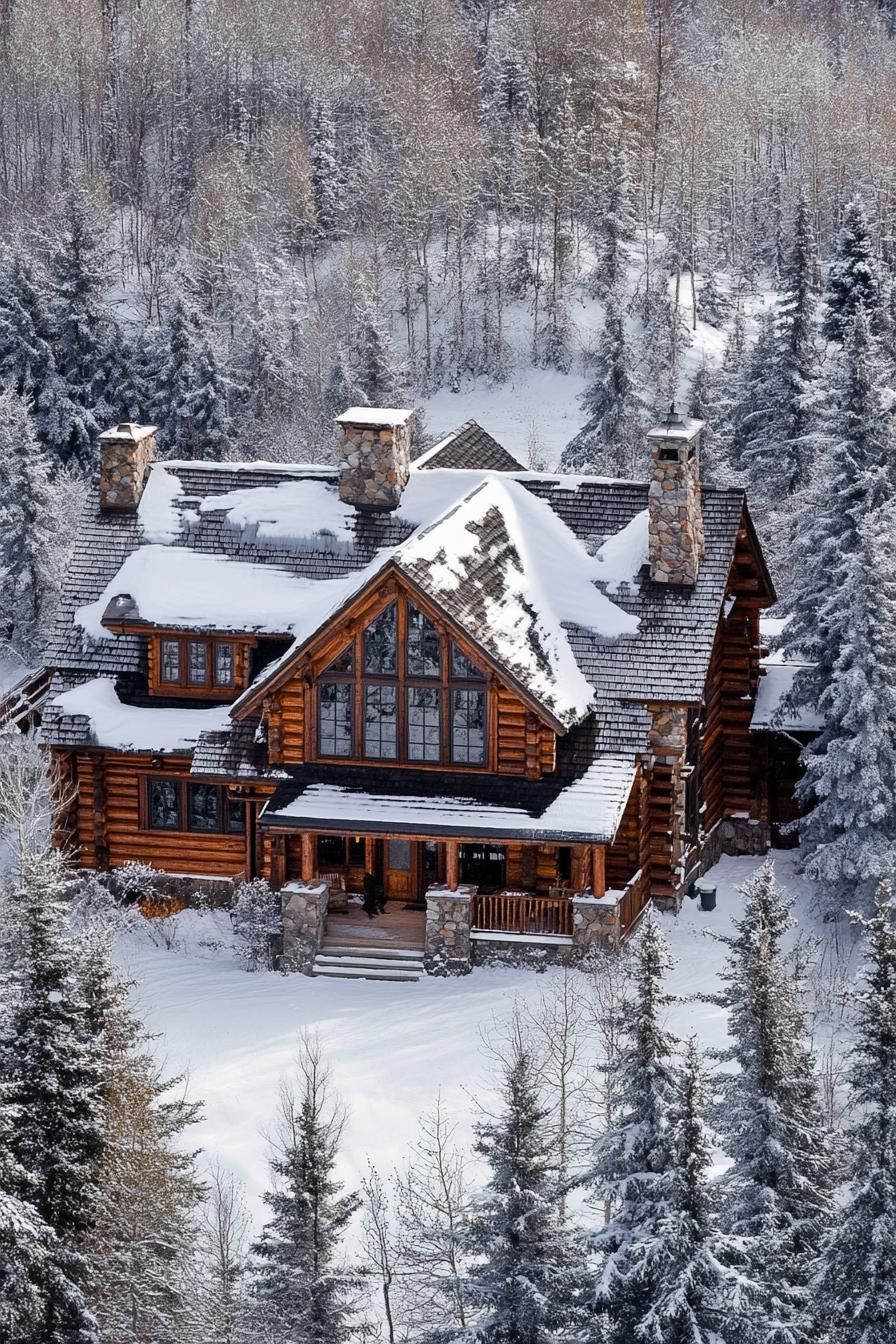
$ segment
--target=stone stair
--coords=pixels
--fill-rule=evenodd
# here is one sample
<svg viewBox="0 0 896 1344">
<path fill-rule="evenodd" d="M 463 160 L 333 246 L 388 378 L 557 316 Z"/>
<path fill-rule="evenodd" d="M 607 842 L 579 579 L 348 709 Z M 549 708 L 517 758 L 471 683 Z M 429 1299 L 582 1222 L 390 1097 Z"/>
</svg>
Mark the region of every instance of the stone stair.
<svg viewBox="0 0 896 1344">
<path fill-rule="evenodd" d="M 423 947 L 398 945 L 393 940 L 385 944 L 358 943 L 351 945 L 325 938 L 321 951 L 316 955 L 311 974 L 316 977 L 377 980 L 401 982 L 416 982 L 424 973 Z"/>
</svg>

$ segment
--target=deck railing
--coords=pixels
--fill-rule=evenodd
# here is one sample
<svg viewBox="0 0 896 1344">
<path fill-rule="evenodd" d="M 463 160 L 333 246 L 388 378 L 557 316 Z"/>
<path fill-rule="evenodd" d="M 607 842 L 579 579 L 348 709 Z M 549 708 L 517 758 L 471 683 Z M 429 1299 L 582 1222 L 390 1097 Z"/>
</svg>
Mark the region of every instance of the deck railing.
<svg viewBox="0 0 896 1344">
<path fill-rule="evenodd" d="M 472 901 L 472 927 L 479 930 L 521 934 L 570 936 L 572 932 L 572 906 L 568 896 L 541 896 L 519 891 L 505 891 L 492 894 L 476 894 Z"/>
<path fill-rule="evenodd" d="M 624 888 L 618 909 L 618 923 L 619 935 L 624 937 L 638 920 L 648 901 L 648 888 L 643 870 L 639 870 Z"/>
</svg>

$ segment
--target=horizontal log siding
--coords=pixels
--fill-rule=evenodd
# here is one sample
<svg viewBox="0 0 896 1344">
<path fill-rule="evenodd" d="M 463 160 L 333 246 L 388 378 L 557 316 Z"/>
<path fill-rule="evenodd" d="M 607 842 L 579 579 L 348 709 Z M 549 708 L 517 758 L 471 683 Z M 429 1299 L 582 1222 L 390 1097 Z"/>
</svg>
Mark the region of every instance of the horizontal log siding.
<svg viewBox="0 0 896 1344">
<path fill-rule="evenodd" d="M 609 889 L 622 890 L 643 864 L 641 815 L 643 806 L 643 779 L 640 769 L 630 794 L 614 843 L 606 848 L 606 884 Z"/>
<path fill-rule="evenodd" d="M 143 779 L 149 774 L 183 777 L 189 774 L 190 760 L 166 757 L 163 769 L 152 769 L 151 756 L 84 753 L 76 757 L 76 774 L 78 790 L 76 846 L 78 861 L 85 867 L 119 866 L 129 860 L 146 862 L 166 871 L 221 877 L 243 875 L 246 867 L 246 838 L 242 835 L 235 836 L 141 830 L 142 804 L 140 794 Z"/>
</svg>

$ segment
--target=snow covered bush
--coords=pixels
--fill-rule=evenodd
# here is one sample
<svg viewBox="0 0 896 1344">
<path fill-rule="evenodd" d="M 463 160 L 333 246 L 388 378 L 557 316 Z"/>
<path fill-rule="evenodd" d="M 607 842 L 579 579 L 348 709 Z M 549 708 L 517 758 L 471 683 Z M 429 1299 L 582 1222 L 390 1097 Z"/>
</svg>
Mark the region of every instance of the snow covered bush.
<svg viewBox="0 0 896 1344">
<path fill-rule="evenodd" d="M 240 885 L 237 890 L 235 902 L 231 912 L 231 920 L 234 931 L 242 941 L 239 952 L 248 971 L 273 969 L 272 938 L 282 930 L 279 900 L 266 881 L 262 879 L 254 879 Z"/>
</svg>

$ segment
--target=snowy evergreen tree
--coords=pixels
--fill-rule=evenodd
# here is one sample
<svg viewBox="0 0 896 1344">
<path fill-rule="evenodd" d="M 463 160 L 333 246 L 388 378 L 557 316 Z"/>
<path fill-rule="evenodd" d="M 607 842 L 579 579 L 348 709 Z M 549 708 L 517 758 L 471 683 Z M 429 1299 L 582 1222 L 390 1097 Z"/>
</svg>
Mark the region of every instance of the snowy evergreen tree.
<svg viewBox="0 0 896 1344">
<path fill-rule="evenodd" d="M 14 897 L 21 956 L 13 978 L 13 999 L 8 1036 L 3 1043 L 3 1068 L 9 1080 L 9 1101 L 18 1111 L 12 1138 L 12 1155 L 29 1176 L 28 1201 L 56 1235 L 46 1267 L 43 1320 L 29 1344 L 91 1344 L 97 1337 L 96 1325 L 83 1294 L 88 1272 L 81 1244 L 96 1219 L 98 1167 L 102 1156 L 102 1068 L 89 1028 L 83 991 L 65 932 L 64 902 L 75 888 L 60 854 L 48 851 L 33 857 L 25 874 L 17 881 Z"/>
<path fill-rule="evenodd" d="M 649 391 L 654 414 L 664 413 L 677 398 L 683 354 L 692 341 L 692 332 L 683 317 L 681 308 L 670 293 L 669 272 L 662 266 L 657 266 L 651 287 L 640 301 L 640 312 L 643 328 L 640 344 L 641 381 Z"/>
<path fill-rule="evenodd" d="M 855 1002 L 857 1011 L 851 1077 L 854 1099 L 861 1118 L 850 1136 L 852 1186 L 846 1205 L 839 1211 L 813 1291 L 812 1314 L 822 1336 L 835 1344 L 890 1344 L 896 1312 L 896 1038 L 896 921 L 889 890 L 882 890 L 874 917 L 860 921 L 867 934 L 867 956 Z"/>
<path fill-rule="evenodd" d="M 231 921 L 234 931 L 242 938 L 244 946 L 240 953 L 248 970 L 269 970 L 273 968 L 272 951 L 272 937 L 282 931 L 282 918 L 279 898 L 264 879 L 257 878 L 240 884 L 236 889 L 234 902 L 231 908 Z"/>
<path fill-rule="evenodd" d="M 847 339 L 852 323 L 861 311 L 874 330 L 881 306 L 881 286 L 865 206 L 859 198 L 853 198 L 845 207 L 842 226 L 838 235 L 836 255 L 829 268 L 824 298 L 825 309 L 821 331 L 826 339 L 842 342 Z"/>
<path fill-rule="evenodd" d="M 250 1268 L 252 1302 L 249 1311 L 249 1327 L 271 1344 L 339 1344 L 350 1337 L 355 1279 L 338 1265 L 341 1238 L 359 1203 L 354 1195 L 344 1195 L 333 1173 L 343 1126 L 343 1112 L 331 1096 L 329 1076 L 318 1041 L 306 1038 L 302 1043 L 298 1063 L 298 1088 L 285 1084 L 281 1090 L 278 1120 L 271 1166 L 277 1185 L 263 1197 L 272 1215 L 252 1249 L 255 1259 Z"/>
<path fill-rule="evenodd" d="M 13 391 L 0 392 L 0 650 L 6 642 L 28 657 L 38 653 L 44 628 L 44 618 L 58 588 L 64 544 L 61 503 L 57 489 L 51 484 L 49 464 L 42 449 L 38 444 L 25 402 Z"/>
<path fill-rule="evenodd" d="M 56 451 L 59 446 L 51 439 L 50 427 L 72 422 L 77 414 L 64 380 L 58 372 L 56 361 L 55 297 L 46 269 L 40 260 L 19 246 L 14 252 L 0 275 L 0 381 L 26 400 L 31 406 L 36 431 L 42 443 Z"/>
<path fill-rule="evenodd" d="M 734 303 L 728 291 L 721 286 L 718 274 L 715 270 L 711 270 L 701 284 L 698 291 L 698 312 L 701 319 L 711 325 L 719 328 L 723 327 L 730 318 Z"/>
<path fill-rule="evenodd" d="M 390 336 L 373 304 L 369 303 L 358 325 L 354 338 L 352 363 L 356 382 L 363 395 L 362 404 L 378 407 L 401 407 L 407 399 L 402 368 Z"/>
<path fill-rule="evenodd" d="M 723 1225 L 739 1248 L 735 1260 L 746 1262 L 747 1274 L 757 1287 L 757 1314 L 764 1322 L 768 1341 L 799 1341 L 807 1339 L 801 1328 L 821 1247 L 833 1215 L 837 1145 L 822 1124 L 818 1085 L 793 972 L 782 950 L 782 939 L 793 923 L 790 897 L 778 886 L 771 861 L 743 886 L 743 912 L 728 943 L 729 955 L 721 975 L 725 989 L 721 1002 L 727 1007 L 732 1046 L 723 1058 L 737 1067 L 725 1080 L 718 1118 L 724 1144 L 734 1163 L 722 1180 L 726 1197 Z"/>
<path fill-rule="evenodd" d="M 605 326 L 593 376 L 581 397 L 581 406 L 587 417 L 586 425 L 564 448 L 560 465 L 562 471 L 577 474 L 600 474 L 628 478 L 644 474 L 639 469 L 644 455 L 641 408 L 636 395 L 631 354 L 626 335 L 624 317 L 613 297 L 607 302 Z"/>
<path fill-rule="evenodd" d="M 657 1297 L 658 1280 L 643 1274 L 643 1247 L 663 1234 L 675 1158 L 671 1125 L 675 1094 L 674 1043 L 663 1022 L 670 999 L 662 984 L 671 964 L 666 941 L 654 917 L 648 916 L 631 950 L 633 989 L 624 1006 L 624 1046 L 616 1065 L 618 1082 L 616 1122 L 598 1142 L 588 1182 L 597 1204 L 610 1207 L 610 1221 L 595 1235 L 596 1248 L 603 1256 L 594 1294 L 595 1308 L 609 1318 L 608 1344 L 629 1344 Z"/>
<path fill-rule="evenodd" d="M 622 281 L 625 263 L 624 245 L 634 236 L 636 224 L 635 214 L 632 204 L 632 186 L 627 152 L 624 144 L 620 143 L 611 148 L 607 158 L 606 173 L 600 194 L 597 224 L 598 239 L 597 244 L 598 262 L 595 276 L 597 292 L 605 296 L 616 292 Z"/>
<path fill-rule="evenodd" d="M 313 116 L 309 138 L 311 178 L 316 216 L 316 231 L 320 239 L 326 240 L 338 237 L 342 229 L 345 194 L 345 179 L 339 161 L 335 129 L 330 109 L 319 105 Z"/>
<path fill-rule="evenodd" d="M 336 351 L 324 388 L 324 407 L 327 418 L 333 420 L 350 407 L 365 404 L 365 393 L 353 375 L 350 364 L 343 349 L 339 347 Z"/>
<path fill-rule="evenodd" d="M 65 387 L 66 399 L 54 397 L 52 406 L 45 408 L 45 437 L 65 462 L 71 460 L 83 468 L 94 465 L 96 435 L 117 418 L 118 325 L 106 298 L 108 283 L 108 242 L 96 204 L 85 186 L 73 184 L 66 193 L 59 244 L 52 257 L 50 272 L 53 289 L 54 353 L 56 369 Z"/>
<path fill-rule="evenodd" d="M 191 295 L 189 283 L 185 280 L 182 291 L 174 297 L 166 325 L 157 332 L 157 347 L 155 357 L 153 420 L 159 427 L 160 446 L 167 456 L 187 459 L 222 460 L 228 445 L 230 432 L 224 380 L 215 354 L 211 331 Z"/>
<path fill-rule="evenodd" d="M 725 1237 L 719 1228 L 717 1191 L 708 1180 L 712 1146 L 705 1122 L 706 1084 L 696 1042 L 690 1039 L 678 1075 L 670 1118 L 671 1162 L 664 1213 L 658 1228 L 631 1249 L 632 1261 L 640 1261 L 640 1278 L 651 1287 L 651 1300 L 632 1337 L 653 1344 L 726 1344 L 745 1339 L 755 1319 L 754 1286 L 733 1262 L 739 1249 L 737 1240 Z"/>
<path fill-rule="evenodd" d="M 896 863 L 896 823 L 892 803 L 896 790 L 896 570 L 891 539 L 896 533 L 896 505 L 891 501 L 862 520 L 854 548 L 842 558 L 834 586 L 820 615 L 825 627 L 836 635 L 837 647 L 828 680 L 819 694 L 818 709 L 826 727 L 803 751 L 805 773 L 798 785 L 798 797 L 810 807 L 801 827 L 807 873 L 823 883 L 833 907 L 851 890 L 867 905 L 875 885 L 894 871 Z"/>
<path fill-rule="evenodd" d="M 190 455 L 206 461 L 222 461 L 226 455 L 231 440 L 231 427 L 227 404 L 226 381 L 219 366 L 210 333 L 205 333 L 197 345 L 195 363 L 196 382 L 184 401 L 182 409 L 183 422 L 189 426 L 189 440 L 194 447 Z"/>
<path fill-rule="evenodd" d="M 16 1160 L 12 1151 L 13 1136 L 19 1112 L 5 1101 L 8 1085 L 0 1084 L 0 1337 L 8 1344 L 30 1344 L 39 1339 L 46 1312 L 45 1292 L 54 1238 L 51 1230 L 28 1201 L 32 1186 L 27 1173 Z"/>
<path fill-rule="evenodd" d="M 799 523 L 794 529 L 787 562 L 792 584 L 785 603 L 791 616 L 782 646 L 793 661 L 811 664 L 812 670 L 800 674 L 794 686 L 794 703 L 815 706 L 830 677 L 842 643 L 835 597 L 842 584 L 847 560 L 857 549 L 861 521 L 892 497 L 896 442 L 890 416 L 884 405 L 884 379 L 878 347 L 861 312 L 848 335 L 843 352 L 823 390 L 823 407 L 816 432 L 817 473 L 814 485 L 802 496 Z"/>
<path fill-rule="evenodd" d="M 489 1163 L 490 1179 L 474 1210 L 467 1245 L 475 1260 L 465 1285 L 465 1296 L 475 1315 L 467 1335 L 490 1344 L 543 1344 L 575 1336 L 582 1312 L 578 1300 L 583 1281 L 582 1267 L 571 1236 L 560 1214 L 556 1188 L 556 1151 L 547 1108 L 539 1094 L 537 1066 L 521 1042 L 516 1041 L 503 1072 L 501 1106 L 498 1116 L 478 1124 L 476 1150 Z"/>
</svg>

